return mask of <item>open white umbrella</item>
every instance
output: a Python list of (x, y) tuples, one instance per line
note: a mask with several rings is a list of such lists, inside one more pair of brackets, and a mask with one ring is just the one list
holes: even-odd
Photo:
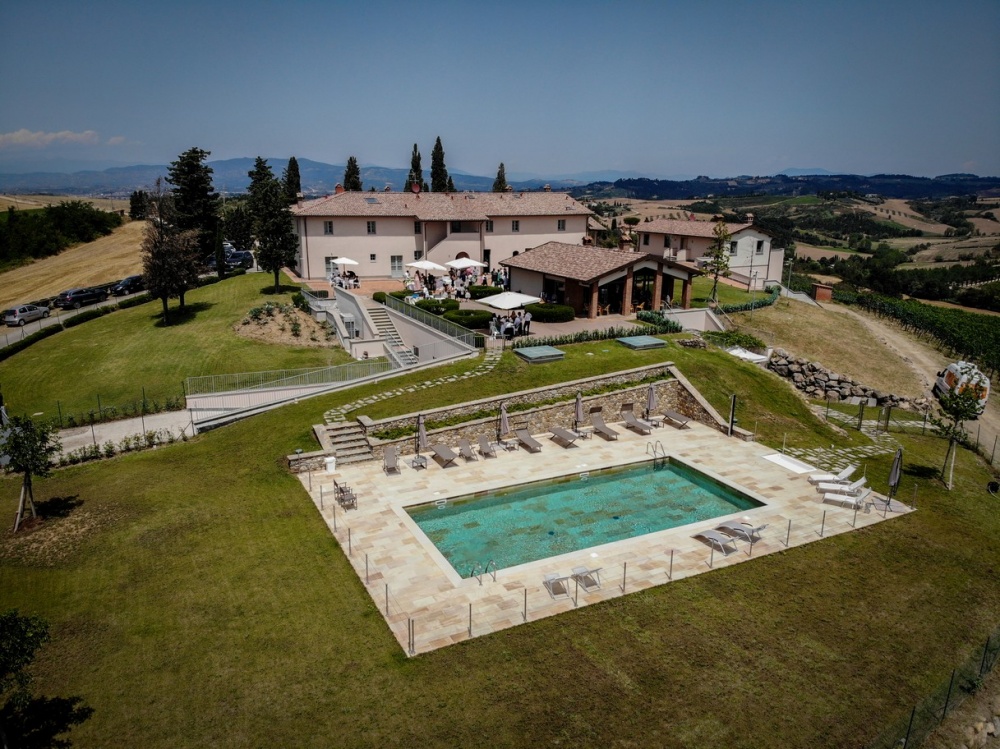
[(338, 257), (330, 261), (334, 264), (343, 265), (358, 265), (359, 262), (347, 257)]
[(407, 264), (407, 266), (429, 271), (445, 271), (448, 269), (443, 266), (428, 260), (423, 259)]
[(465, 258), (459, 258), (446, 262), (446, 265), (452, 268), (459, 269), (463, 269), (471, 267), (486, 267), (486, 263), (480, 262), (467, 257)]
[(478, 301), (489, 306), (499, 309), (509, 310), (521, 307), (527, 304), (536, 303), (542, 300), (538, 297), (532, 296), (515, 292), (511, 292), (507, 291), (480, 299)]

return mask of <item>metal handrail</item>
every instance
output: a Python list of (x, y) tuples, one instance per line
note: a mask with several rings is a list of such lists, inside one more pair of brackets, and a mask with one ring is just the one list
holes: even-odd
[[(497, 574), (498, 570), (498, 566), (495, 560), (491, 559), (487, 563), (484, 569), (484, 574), (489, 573), (492, 575), (493, 581), (496, 582)], [(493, 570), (491, 574), (490, 572), (490, 567), (492, 564)]]
[(427, 312), (411, 304), (407, 304), (390, 295), (386, 295), (384, 304), (388, 308), (412, 318), (450, 337), (460, 341), (468, 346), (475, 348), (482, 347), (477, 345), (477, 338), (485, 338), (482, 334), (478, 334), (462, 326)]
[(188, 377), (185, 381), (185, 394), (189, 396), (238, 391), (256, 390), (268, 388), (324, 384), (350, 381), (367, 377), (398, 368), (391, 359), (372, 359), (337, 366), (291, 370), (280, 370)]

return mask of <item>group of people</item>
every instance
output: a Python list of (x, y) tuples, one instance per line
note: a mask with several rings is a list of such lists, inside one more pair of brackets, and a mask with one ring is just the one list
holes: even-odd
[(478, 273), (472, 268), (459, 270), (451, 269), (447, 275), (439, 276), (417, 270), (413, 277), (407, 270), (404, 276), (404, 285), (406, 289), (425, 298), (471, 299), (470, 285), (496, 285), (506, 289), (507, 277), (507, 270)]
[(332, 269), (329, 280), (331, 286), (339, 288), (360, 288), (360, 283), (358, 277), (354, 271), (348, 270), (342, 273), (336, 267)]
[(513, 311), (504, 317), (495, 312), (490, 322), (490, 327), (491, 335), (501, 336), (511, 341), (515, 336), (530, 335), (530, 325), (532, 318), (531, 312), (519, 310), (515, 313)]

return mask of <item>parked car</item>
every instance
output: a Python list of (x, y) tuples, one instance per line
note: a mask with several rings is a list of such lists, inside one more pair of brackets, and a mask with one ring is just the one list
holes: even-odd
[(107, 300), (108, 294), (104, 290), (95, 288), (75, 288), (63, 292), (58, 295), (54, 302), (55, 306), (65, 309), (78, 309), (83, 306)]
[(140, 291), (145, 288), (142, 275), (134, 275), (125, 278), (110, 288), (111, 294), (115, 296), (122, 296)]
[(36, 320), (49, 317), (49, 309), (30, 304), (25, 304), (6, 310), (3, 314), (4, 323), (8, 326), (23, 326), (27, 323)]
[(252, 267), (254, 263), (254, 257), (252, 253), (248, 251), (235, 251), (228, 254), (227, 259), (227, 265), (231, 268), (241, 268), (248, 269)]

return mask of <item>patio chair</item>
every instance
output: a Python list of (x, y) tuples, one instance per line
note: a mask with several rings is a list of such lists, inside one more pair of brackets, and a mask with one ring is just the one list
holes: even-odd
[(601, 406), (590, 408), (590, 418), (595, 432), (599, 433), (603, 437), (608, 440), (617, 440), (619, 432), (607, 426), (603, 419)]
[(689, 428), (690, 418), (677, 412), (670, 410), (665, 410), (663, 414), (663, 419), (670, 423), (673, 426), (678, 429)]
[(463, 438), (459, 442), (459, 450), (462, 457), (468, 462), (479, 460), (478, 459), (468, 439)]
[(356, 508), (357, 504), (356, 494), (346, 485), (340, 484), (334, 479), (335, 497), (338, 503), (344, 508)]
[(634, 404), (630, 403), (622, 404), (620, 413), (627, 427), (640, 434), (645, 435), (651, 434), (653, 428), (650, 423), (639, 419), (635, 416), (633, 409)]
[(543, 579), (543, 585), (553, 599), (560, 598), (570, 598), (570, 593), (568, 583), (569, 577), (565, 576), (561, 576), (557, 573), (547, 573)]
[(720, 550), (724, 555), (736, 551), (735, 539), (729, 536), (724, 535), (714, 530), (706, 530), (694, 535), (693, 538), (700, 539), (706, 542), (710, 547)]
[(863, 477), (849, 484), (844, 484), (837, 482), (822, 482), (816, 485), (817, 491), (821, 493), (837, 493), (855, 496), (861, 493), (867, 480)]
[(484, 458), (489, 457), (496, 458), (496, 453), (494, 448), (486, 436), (480, 435), (478, 439), (478, 444), (480, 453)]
[(534, 439), (526, 429), (520, 428), (522, 429), (515, 429), (515, 435), (522, 446), (530, 452), (535, 453), (540, 452), (542, 448), (542, 445)]
[(582, 436), (578, 433), (558, 426), (554, 426), (549, 428), (552, 440), (557, 442), (566, 448), (571, 446)]
[(571, 577), (586, 591), (596, 588), (601, 588), (599, 573), (601, 568), (590, 569), (582, 566), (572, 568)]
[(829, 502), (839, 504), (850, 509), (863, 509), (866, 501), (868, 501), (873, 492), (872, 488), (868, 487), (860, 494), (856, 496), (834, 492), (829, 492), (823, 495), (823, 502)]
[(855, 464), (845, 468), (837, 474), (827, 473), (812, 474), (808, 479), (810, 483), (818, 484), (822, 482), (845, 483), (849, 483), (849, 478), (859, 467)]
[(436, 459), (440, 461), (442, 467), (446, 467), (454, 462), (458, 457), (458, 455), (446, 445), (437, 444), (430, 447), (430, 448)]
[(748, 542), (755, 542), (761, 540), (760, 532), (768, 527), (766, 524), (756, 527), (733, 520), (724, 522), (717, 526), (715, 530)]
[(395, 446), (387, 446), (384, 450), (383, 465), (383, 469), (386, 474), (393, 472), (399, 473), (400, 469), (398, 465), (398, 454)]

